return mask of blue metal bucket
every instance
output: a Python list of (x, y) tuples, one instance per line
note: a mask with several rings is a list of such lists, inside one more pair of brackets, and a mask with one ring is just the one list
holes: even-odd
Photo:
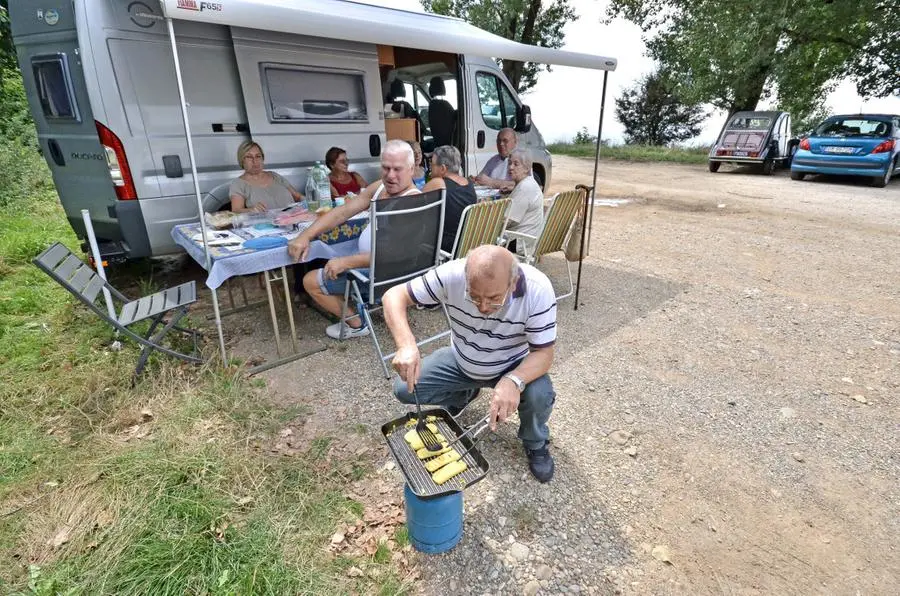
[(436, 554), (448, 551), (458, 544), (463, 534), (463, 493), (459, 491), (445, 496), (428, 499), (421, 499), (412, 492), (407, 484), (404, 488), (405, 507), (408, 533), (411, 544), (416, 550), (429, 554)]

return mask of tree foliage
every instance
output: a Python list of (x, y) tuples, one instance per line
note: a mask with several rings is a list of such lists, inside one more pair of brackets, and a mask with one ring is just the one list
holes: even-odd
[[(578, 18), (568, 0), (554, 0), (549, 3), (543, 3), (539, 0), (421, 0), (425, 10), (438, 14), (457, 17), (485, 30), (505, 38), (526, 44), (558, 49), (563, 45), (563, 26)], [(504, 73), (519, 93), (523, 93), (533, 88), (541, 71), (550, 69), (549, 65), (498, 59)]]
[(885, 96), (900, 89), (900, 11), (897, 0), (701, 0), (612, 0), (608, 8), (608, 17), (623, 17), (641, 26), (651, 56), (669, 70), (685, 100), (710, 103), (729, 112), (755, 109), (759, 101), (776, 95), (781, 108), (792, 112), (796, 118), (802, 119), (814, 113), (824, 103), (824, 98), (841, 79), (848, 77), (855, 81), (859, 93), (864, 96)]
[(32, 147), (36, 142), (36, 138), (32, 120), (28, 106), (12, 40), (8, 11), (8, 5), (7, 0), (0, 0), (0, 139), (18, 142)]
[(696, 136), (701, 132), (701, 124), (707, 116), (699, 105), (683, 103), (675, 93), (668, 72), (658, 70), (645, 76), (615, 99), (616, 116), (625, 128), (624, 138), (628, 144), (665, 145), (686, 140)]

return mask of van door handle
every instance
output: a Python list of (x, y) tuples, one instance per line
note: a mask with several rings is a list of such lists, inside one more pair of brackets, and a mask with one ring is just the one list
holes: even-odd
[(381, 145), (380, 136), (377, 134), (372, 134), (369, 138), (369, 148), (370, 156), (375, 157), (379, 156), (381, 153)]
[(60, 148), (58, 142), (54, 139), (48, 139), (48, 146), (51, 157), (56, 165), (61, 166), (61, 167), (65, 166), (65, 159), (61, 149)]
[(484, 148), (485, 144), (485, 133), (483, 130), (479, 130), (477, 134), (477, 138), (476, 142), (477, 144), (477, 148), (480, 149)]

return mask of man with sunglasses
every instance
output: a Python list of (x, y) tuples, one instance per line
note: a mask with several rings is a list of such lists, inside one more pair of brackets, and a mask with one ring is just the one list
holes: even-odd
[[(553, 477), (554, 463), (548, 449), (549, 429), (547, 423), (556, 397), (548, 373), (553, 360), (556, 335), (556, 298), (549, 279), (536, 268), (518, 262), (513, 254), (499, 246), (481, 246), (472, 250), (466, 258), (446, 263), (407, 283), (390, 289), (383, 297), (384, 316), (398, 348), (392, 364), (399, 375), (394, 384), (394, 394), (401, 402), (415, 404), (414, 389), (421, 403), (442, 406), (455, 415), (485, 386), (493, 389), (489, 416), (492, 431), (517, 410), (520, 420), (518, 435), (523, 442), (532, 474), (541, 482), (548, 482)], [(406, 315), (408, 307), (415, 305), (435, 306), (441, 304), (446, 308), (450, 319), (452, 343), (422, 359)]]

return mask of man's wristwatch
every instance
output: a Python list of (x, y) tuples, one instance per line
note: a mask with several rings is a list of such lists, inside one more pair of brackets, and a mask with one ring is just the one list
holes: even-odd
[(526, 384), (522, 379), (512, 373), (508, 373), (502, 378), (506, 378), (512, 381), (515, 385), (517, 389), (520, 393), (525, 390)]

